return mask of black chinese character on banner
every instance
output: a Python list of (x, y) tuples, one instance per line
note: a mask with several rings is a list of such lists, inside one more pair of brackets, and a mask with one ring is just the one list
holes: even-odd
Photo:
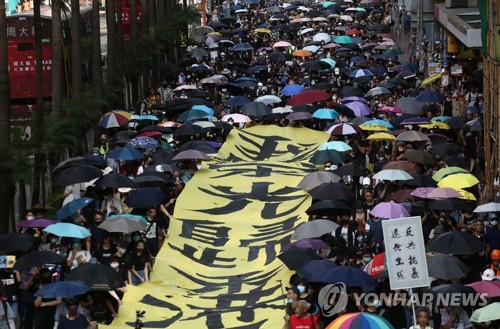
[(403, 270), (401, 270), (397, 272), (397, 279), (400, 280), (404, 280), (405, 278), (405, 276), (403, 274)]
[(409, 226), (406, 230), (406, 237), (412, 236), (413, 238), (414, 234), (412, 232), (412, 228), (410, 227)]
[(404, 265), (404, 262), (403, 262), (401, 257), (397, 257), (396, 260), (396, 266), (399, 266)]
[(394, 244), (393, 250), (396, 251), (401, 251), (401, 245), (399, 243), (395, 243), (397, 244)]
[(414, 267), (413, 266), (412, 271), (411, 277), (414, 279), (415, 279), (419, 278), (419, 275), (416, 269), (416, 267)]
[(415, 256), (409, 256), (409, 265), (413, 265), (418, 264), (418, 261), (417, 261)]
[(399, 233), (397, 228), (396, 228), (391, 232), (392, 238), (399, 238), (402, 236)]
[(415, 243), (412, 241), (410, 241), (407, 246), (407, 249), (415, 249)]

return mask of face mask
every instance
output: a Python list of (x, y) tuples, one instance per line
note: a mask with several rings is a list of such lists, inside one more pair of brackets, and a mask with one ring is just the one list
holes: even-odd
[(115, 262), (111, 263), (110, 266), (114, 269), (118, 268), (119, 267), (119, 263)]
[(138, 248), (135, 250), (139, 253), (142, 253), (144, 250), (144, 248)]
[(494, 220), (496, 221), (490, 221), (491, 225), (496, 226), (498, 223), (498, 221)]
[(363, 262), (366, 263), (370, 262), (372, 259), (371, 257), (363, 257)]
[(305, 287), (303, 286), (298, 286), (297, 288), (301, 294), (305, 292)]
[(74, 316), (78, 314), (78, 310), (76, 309), (69, 309), (68, 312), (68, 314)]
[(373, 302), (373, 307), (377, 308), (381, 306), (381, 302), (379, 299)]
[(135, 242), (140, 240), (140, 236), (134, 236), (133, 241)]
[(73, 246), (74, 249), (78, 249), (80, 246), (80, 244), (78, 243), (74, 243)]
[(293, 300), (295, 299), (291, 298), (289, 300), (288, 298), (288, 303), (291, 304), (295, 301)]
[(488, 221), (483, 221), (483, 225), (486, 226), (487, 226), (491, 223)]
[(122, 248), (118, 248), (118, 252), (122, 254), (125, 254), (127, 250), (127, 249)]
[(34, 220), (34, 216), (26, 216), (26, 220)]

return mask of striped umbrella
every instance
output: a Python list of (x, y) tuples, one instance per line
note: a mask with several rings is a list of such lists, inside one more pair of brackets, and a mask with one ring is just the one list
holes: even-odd
[(99, 121), (99, 125), (104, 128), (107, 128), (120, 127), (129, 122), (132, 116), (129, 112), (119, 110), (115, 110), (107, 113), (102, 116)]

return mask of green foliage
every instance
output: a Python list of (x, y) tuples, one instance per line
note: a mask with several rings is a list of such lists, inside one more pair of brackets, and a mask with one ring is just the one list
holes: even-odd
[(27, 147), (27, 143), (23, 140), (24, 130), (18, 127), (11, 127), (11, 142), (9, 147), (0, 147), (0, 158), (5, 160), (0, 161), (0, 171), (3, 175), (0, 175), (0, 185), (5, 186), (17, 184), (18, 180), (23, 180), (27, 182), (31, 182), (32, 162), (32, 151)]
[(181, 38), (181, 32), (186, 28), (188, 24), (199, 22), (201, 17), (199, 13), (195, 8), (191, 7), (177, 7), (171, 15), (172, 19), (167, 22), (166, 21), (164, 26), (161, 26), (154, 30), (154, 39), (157, 45), (162, 48), (164, 47), (166, 43), (170, 43), (174, 41), (179, 41)]

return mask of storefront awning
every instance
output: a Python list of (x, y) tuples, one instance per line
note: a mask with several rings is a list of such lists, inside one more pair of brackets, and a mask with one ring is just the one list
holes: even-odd
[(481, 34), (481, 23), (479, 9), (477, 8), (446, 8), (445, 4), (436, 4), (434, 8), (434, 16), (442, 25), (468, 48), (475, 48), (482, 47)]

